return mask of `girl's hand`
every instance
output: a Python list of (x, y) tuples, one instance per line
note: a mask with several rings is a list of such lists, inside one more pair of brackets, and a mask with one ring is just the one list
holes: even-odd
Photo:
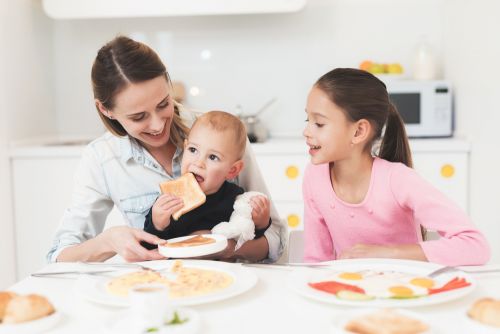
[(340, 254), (339, 259), (368, 258), (384, 258), (405, 259), (423, 261), (428, 261), (428, 260), (422, 248), (419, 244), (395, 245), (386, 246), (362, 244), (356, 244), (356, 245)]
[(158, 244), (163, 240), (158, 237), (141, 230), (125, 226), (116, 226), (108, 229), (99, 235), (98, 237), (108, 244), (108, 247), (128, 262), (132, 262), (164, 259), (165, 257), (158, 253), (158, 249), (148, 250), (141, 246), (140, 242), (144, 241), (151, 244)]
[(255, 225), (255, 229), (262, 229), (266, 228), (269, 224), (270, 214), (270, 203), (269, 199), (264, 196), (255, 196), (250, 199), (250, 203), (252, 207), (252, 219)]
[(162, 194), (156, 201), (153, 206), (152, 211), (153, 224), (157, 230), (162, 231), (169, 227), (171, 215), (183, 207), (183, 203), (182, 199), (171, 194)]
[(371, 245), (365, 244), (356, 244), (356, 245), (344, 251), (340, 254), (339, 259), (344, 259), (367, 258), (396, 258), (395, 248), (390, 246)]

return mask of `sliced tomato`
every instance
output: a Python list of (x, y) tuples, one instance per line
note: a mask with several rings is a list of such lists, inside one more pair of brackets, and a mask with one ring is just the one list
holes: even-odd
[(466, 287), (471, 285), (471, 283), (466, 281), (464, 278), (460, 278), (456, 277), (451, 280), (442, 286), (443, 287), (432, 289), (428, 289), (430, 295), (443, 292), (452, 290)]
[(321, 281), (323, 282), (312, 283), (308, 283), (309, 286), (315, 289), (329, 293), (333, 294), (337, 294), (340, 291), (345, 290), (364, 294), (365, 292), (363, 289), (357, 286), (347, 284), (334, 281)]

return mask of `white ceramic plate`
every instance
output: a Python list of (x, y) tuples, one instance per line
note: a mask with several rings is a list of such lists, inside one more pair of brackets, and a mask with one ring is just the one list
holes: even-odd
[[(215, 239), (215, 243), (212, 243), (203, 245), (184, 247), (172, 247), (160, 246), (158, 247), (159, 253), (169, 258), (189, 258), (203, 256), (213, 254), (219, 252), (223, 250), (227, 247), (227, 241), (226, 237), (222, 235), (212, 234), (205, 234), (201, 236), (209, 238)], [(186, 236), (166, 240), (171, 243), (179, 242), (193, 237), (195, 236)]]
[(56, 312), (48, 316), (38, 319), (30, 321), (17, 324), (0, 324), (0, 334), (10, 334), (14, 333), (19, 334), (28, 334), (41, 333), (48, 330), (52, 328), (59, 323), (62, 317), (60, 312), (56, 311)]
[[(173, 318), (173, 312), (176, 311), (180, 319), (186, 319), (185, 323), (172, 325), (166, 325), (158, 328), (159, 331), (151, 332), (157, 334), (194, 334), (200, 332), (201, 319), (199, 313), (193, 309), (185, 308), (173, 308), (166, 317), (166, 322)], [(130, 314), (130, 311), (125, 311), (120, 313), (109, 322), (103, 329), (103, 334), (120, 334), (124, 333), (135, 334), (144, 334), (146, 329), (137, 324), (134, 314)]]
[[(358, 309), (352, 310), (339, 312), (335, 314), (331, 323), (331, 334), (351, 334), (353, 333), (344, 329), (347, 323), (355, 318), (373, 313), (378, 311), (381, 309)], [(428, 319), (417, 313), (406, 310), (400, 309), (394, 309), (394, 311), (402, 315), (421, 321), (429, 326), (429, 330), (421, 334), (436, 334), (445, 333), (437, 327), (435, 323), (431, 323)]]
[(462, 272), (451, 272), (443, 274), (433, 279), (437, 282), (437, 286), (440, 286), (457, 276), (465, 278), (471, 285), (467, 287), (418, 298), (404, 299), (376, 299), (365, 301), (353, 301), (340, 299), (332, 294), (314, 289), (308, 285), (309, 282), (318, 281), (331, 277), (332, 273), (341, 271), (352, 272), (366, 270), (389, 271), (394, 271), (424, 276), (436, 269), (442, 267), (441, 265), (419, 261), (400, 260), (392, 259), (354, 259), (352, 260), (341, 260), (333, 261), (331, 266), (322, 269), (314, 268), (301, 268), (291, 273), (288, 279), (288, 286), (293, 290), (303, 296), (319, 301), (341, 305), (371, 307), (393, 307), (391, 308), (421, 306), (442, 303), (460, 298), (468, 294), (474, 290), (476, 286), (476, 281), (468, 275)]
[[(240, 294), (252, 288), (257, 283), (257, 276), (250, 270), (238, 264), (214, 261), (200, 260), (183, 260), (184, 267), (193, 267), (202, 269), (215, 270), (230, 274), (233, 278), (233, 284), (226, 288), (209, 294), (175, 299), (171, 300), (173, 304), (183, 306), (204, 304), (226, 299)], [(88, 300), (93, 302), (112, 306), (125, 307), (129, 307), (129, 301), (127, 297), (120, 297), (109, 294), (106, 290), (106, 285), (113, 277), (82, 276), (75, 283), (75, 288), (79, 294)], [(166, 260), (162, 261), (156, 261), (150, 265), (145, 264), (154, 269), (167, 269), (173, 264), (174, 260)], [(114, 276), (122, 275), (128, 271), (120, 271), (112, 274)]]
[(476, 320), (472, 319), (466, 314), (465, 315), (465, 320), (464, 333), (471, 333), (492, 334), (496, 334), (500, 333), (500, 328), (489, 325), (484, 324)]

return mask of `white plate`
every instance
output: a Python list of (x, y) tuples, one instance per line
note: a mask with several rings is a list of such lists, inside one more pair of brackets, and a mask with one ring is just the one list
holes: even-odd
[(54, 327), (61, 320), (62, 316), (60, 312), (57, 311), (52, 314), (39, 319), (34, 320), (17, 324), (0, 324), (0, 334), (6, 334), (11, 333), (22, 334), (41, 333), (50, 329)]
[[(160, 334), (166, 333), (169, 334), (194, 334), (200, 331), (201, 318), (198, 312), (192, 309), (186, 308), (176, 308), (169, 311), (167, 321), (173, 317), (174, 309), (178, 314), (180, 319), (187, 319), (187, 321), (181, 324), (163, 326), (153, 333)], [(110, 321), (103, 330), (103, 334), (120, 334), (124, 333), (135, 334), (141, 334), (145, 333), (145, 328), (137, 324), (133, 314), (128, 311), (120, 313)]]
[[(381, 309), (355, 309), (357, 310), (344, 311), (336, 313), (331, 323), (331, 334), (351, 334), (353, 333), (344, 329), (347, 323), (355, 318), (379, 311)], [(429, 326), (429, 330), (421, 334), (433, 334), (444, 333), (435, 324), (430, 322), (429, 320), (417, 313), (406, 310), (400, 309), (393, 309), (398, 313), (405, 316), (421, 321)]]
[[(176, 305), (184, 305), (182, 306), (204, 304), (226, 299), (245, 292), (253, 287), (257, 281), (257, 276), (250, 270), (241, 266), (240, 264), (235, 264), (215, 261), (197, 260), (183, 260), (184, 267), (192, 267), (211, 270), (217, 270), (226, 273), (233, 277), (233, 282), (228, 288), (204, 295), (173, 299), (172, 303)], [(113, 277), (105, 277), (83, 276), (78, 279), (75, 283), (75, 289), (86, 299), (93, 302), (112, 306), (125, 307), (129, 307), (129, 301), (127, 297), (120, 297), (109, 294), (106, 290), (106, 285)], [(167, 269), (173, 264), (174, 260), (166, 260), (162, 261), (156, 261), (149, 266), (154, 269), (156, 268)], [(115, 276), (123, 275), (127, 271), (120, 271), (112, 274)]]
[(331, 266), (323, 269), (313, 268), (302, 268), (293, 272), (288, 278), (288, 286), (293, 290), (303, 296), (319, 301), (341, 305), (371, 307), (390, 307), (392, 308), (421, 306), (442, 303), (460, 298), (472, 292), (476, 286), (475, 280), (468, 275), (462, 272), (451, 272), (440, 275), (434, 279), (440, 286), (457, 276), (465, 278), (471, 285), (467, 287), (418, 298), (404, 299), (376, 299), (365, 301), (353, 301), (340, 299), (332, 294), (314, 289), (307, 284), (312, 281), (319, 281), (331, 276), (332, 272), (347, 271), (378, 270), (381, 271), (394, 271), (424, 276), (436, 269), (442, 267), (441, 265), (419, 261), (400, 260), (392, 259), (354, 259), (352, 260), (341, 260), (333, 261)]
[[(226, 237), (222, 235), (212, 234), (204, 234), (201, 236), (205, 237), (215, 239), (215, 243), (212, 243), (203, 245), (184, 247), (174, 247), (158, 246), (159, 253), (169, 258), (189, 258), (196, 257), (213, 254), (219, 252), (223, 250), (227, 247), (227, 241)], [(166, 240), (171, 243), (178, 242), (194, 237), (195, 236), (187, 236), (175, 238)]]

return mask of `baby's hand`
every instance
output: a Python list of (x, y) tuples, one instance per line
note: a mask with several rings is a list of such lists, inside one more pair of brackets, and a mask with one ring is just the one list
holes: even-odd
[(157, 230), (162, 231), (168, 227), (170, 223), (170, 218), (173, 213), (177, 211), (183, 207), (183, 203), (182, 199), (171, 194), (162, 194), (157, 200), (153, 206), (152, 211), (153, 224)]
[(252, 207), (252, 219), (255, 225), (255, 229), (262, 229), (266, 228), (269, 224), (270, 214), (270, 203), (269, 199), (264, 196), (255, 196), (250, 199), (250, 203)]

